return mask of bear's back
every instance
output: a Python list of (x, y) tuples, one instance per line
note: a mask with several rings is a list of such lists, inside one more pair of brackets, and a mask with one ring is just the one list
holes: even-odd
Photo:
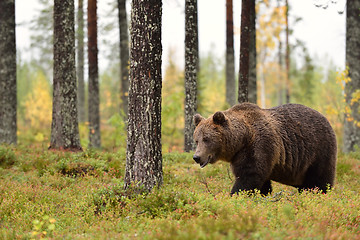
[(278, 122), (278, 126), (290, 132), (301, 134), (302, 133), (307, 133), (315, 136), (314, 140), (324, 138), (324, 134), (334, 135), (330, 138), (335, 137), (334, 131), (326, 118), (322, 114), (315, 110), (300, 104), (286, 104), (280, 106), (265, 110), (269, 112), (272, 118)]

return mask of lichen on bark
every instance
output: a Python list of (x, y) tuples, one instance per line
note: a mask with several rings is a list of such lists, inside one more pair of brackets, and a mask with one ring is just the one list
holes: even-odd
[(345, 118), (344, 131), (344, 142), (343, 151), (347, 153), (355, 150), (355, 146), (360, 147), (360, 128), (357, 123), (360, 123), (360, 114), (359, 110), (360, 104), (359, 102), (352, 102), (353, 94), (356, 90), (357, 92), (360, 88), (360, 53), (359, 49), (360, 45), (360, 1), (347, 1), (347, 7), (346, 30), (346, 65), (348, 68), (348, 76), (352, 81), (347, 82), (345, 86), (345, 96), (346, 104), (350, 107), (352, 119)]
[(196, 113), (197, 109), (197, 75), (199, 68), (198, 38), (198, 33), (197, 0), (186, 0), (185, 3), (185, 108), (185, 116), (184, 139), (184, 150), (188, 152), (195, 149), (195, 145), (193, 139), (193, 134), (195, 127), (193, 121), (193, 117)]
[(159, 186), (163, 183), (162, 170), (161, 131), (161, 99), (162, 77), (161, 68), (162, 54), (161, 31), (162, 4), (161, 0), (132, 0), (131, 26), (130, 33), (131, 38), (130, 59), (130, 75), (128, 129), (125, 183), (125, 189), (133, 185), (138, 189), (149, 191), (155, 186)]
[(75, 66), (75, 42), (74, 19), (74, 0), (54, 0), (54, 69), (53, 92), (53, 108), (52, 115), (51, 140), (49, 149), (67, 150), (74, 151), (81, 151), (82, 149), (80, 144), (78, 124), (77, 101), (77, 92)]
[(238, 103), (248, 102), (249, 72), (249, 68), (250, 60), (249, 55), (251, 28), (251, 23), (250, 25), (251, 19), (251, 6), (253, 1), (242, 0), (241, 24), (240, 50), (240, 60), (239, 75), (238, 98)]
[(0, 143), (17, 144), (17, 123), (16, 119), (17, 115), (17, 103), (16, 70), (16, 64), (15, 19), (15, 0), (2, 0), (0, 3), (0, 72)]

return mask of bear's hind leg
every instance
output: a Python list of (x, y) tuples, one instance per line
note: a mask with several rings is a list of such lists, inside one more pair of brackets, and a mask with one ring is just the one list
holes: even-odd
[(305, 179), (302, 185), (298, 187), (300, 194), (303, 190), (316, 189), (320, 190), (324, 193), (326, 193), (328, 189), (332, 187), (334, 182), (334, 174), (335, 170), (331, 170), (329, 166), (324, 168), (319, 167), (319, 165), (315, 165), (310, 167), (307, 172), (306, 175)]
[(267, 180), (263, 185), (260, 190), (260, 193), (265, 196), (272, 193), (272, 189), (271, 182), (270, 180)]

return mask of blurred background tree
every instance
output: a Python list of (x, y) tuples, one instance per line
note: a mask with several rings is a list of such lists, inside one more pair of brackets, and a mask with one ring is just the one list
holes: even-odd
[[(32, 113), (38, 111), (41, 121), (46, 121), (48, 103), (36, 111), (33, 106), (46, 101), (47, 97), (52, 95), (52, 13), (53, 9), (52, 1), (39, 0), (39, 12), (30, 24), (32, 39), (31, 58), (23, 58), (24, 51), (17, 51), (17, 76), (18, 88), (17, 94), (19, 137), (21, 143), (34, 141), (35, 136), (43, 136), (44, 141), (49, 138), (50, 130), (45, 128), (46, 123), (40, 125), (38, 129), (31, 123)], [(338, 136), (339, 143), (342, 144), (342, 137), (345, 108), (343, 89), (348, 75), (324, 57), (318, 57), (313, 55), (301, 39), (295, 39), (293, 33), (297, 26), (297, 22), (302, 20), (289, 11), (289, 34), (290, 58), (289, 75), (291, 83), (291, 101), (308, 105), (325, 114), (331, 122)], [(256, 1), (256, 14), (257, 82), (257, 103), (264, 107), (271, 107), (285, 102), (286, 50), (286, 4), (285, 0)], [(118, 1), (107, 1), (106, 8), (98, 13), (99, 50), (100, 60), (99, 66), (101, 133), (104, 148), (113, 150), (125, 147), (126, 132), (124, 119), (119, 117), (120, 93), (121, 89), (119, 29)], [(162, 143), (164, 151), (181, 151), (184, 147), (184, 103), (185, 99), (184, 88), (184, 69), (181, 61), (177, 55), (182, 50), (169, 48), (169, 61), (163, 64), (162, 115)], [(216, 56), (216, 46), (214, 45), (211, 51), (199, 52), (200, 64), (198, 76), (197, 112), (207, 116), (218, 110), (226, 109), (229, 105), (225, 99), (226, 94), (225, 67), (225, 54), (221, 57)], [(80, 124), (80, 135), (83, 146), (88, 146), (88, 122)], [(239, 29), (234, 28), (235, 39), (239, 37)], [(89, 81), (85, 75), (84, 83), (85, 89)], [(86, 59), (83, 68), (87, 70), (88, 64)], [(178, 6), (183, 11), (184, 2)], [(88, 43), (86, 34), (83, 42)], [(40, 87), (42, 94), (36, 94)], [(84, 96), (87, 100), (87, 90)]]

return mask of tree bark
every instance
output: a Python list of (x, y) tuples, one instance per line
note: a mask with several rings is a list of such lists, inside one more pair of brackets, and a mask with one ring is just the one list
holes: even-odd
[(15, 0), (2, 0), (0, 3), (0, 39), (1, 37), (0, 46), (0, 118), (0, 143), (17, 144), (17, 102), (16, 69), (16, 46), (15, 23)]
[(281, 40), (279, 40), (278, 57), (279, 70), (278, 75), (278, 105), (282, 105), (283, 103), (283, 73), (282, 75), (283, 69), (283, 64), (282, 57), (283, 59), (282, 48), (282, 44)]
[(161, 185), (163, 181), (162, 164), (161, 133), (161, 103), (162, 73), (161, 69), (162, 57), (161, 30), (162, 4), (162, 0), (132, 0), (131, 29), (130, 74), (129, 104), (127, 149), (125, 181), (125, 188), (134, 187), (138, 190), (150, 191), (153, 187)]
[(198, 29), (197, 6), (197, 0), (186, 0), (185, 3), (185, 108), (185, 117), (184, 140), (184, 151), (188, 152), (195, 149), (195, 145), (193, 139), (193, 134), (195, 127), (193, 121), (193, 117), (197, 110), (197, 75), (199, 67), (198, 38)]
[(360, 116), (359, 109), (360, 103), (357, 101), (352, 103), (353, 95), (356, 91), (360, 91), (360, 16), (360, 1), (347, 1), (346, 18), (346, 65), (348, 68), (348, 75), (352, 81), (346, 83), (345, 88), (345, 96), (346, 104), (350, 109), (350, 113), (344, 113), (348, 115), (345, 116), (344, 133), (344, 142), (343, 151), (347, 153), (355, 150), (355, 146), (360, 147)]
[(289, 12), (289, 7), (288, 0), (286, 0), (286, 39), (286, 86), (285, 91), (286, 99), (286, 103), (290, 103), (290, 76), (289, 78), (290, 72), (290, 54), (289, 35), (289, 24), (288, 20)]
[(257, 79), (256, 48), (256, 16), (255, 5), (255, 1), (249, 1), (251, 2), (250, 11), (250, 32), (249, 63), (249, 86), (248, 97), (248, 101), (252, 103), (257, 103)]
[(75, 65), (75, 41), (74, 18), (74, 0), (54, 0), (54, 62), (53, 97), (52, 125), (51, 128), (51, 141), (49, 149), (77, 151), (82, 150), (80, 143), (78, 125), (77, 100), (77, 91)]
[(100, 148), (101, 144), (100, 131), (100, 125), (99, 102), (99, 91), (98, 68), (98, 59), (97, 36), (97, 0), (88, 0), (88, 65), (89, 82), (88, 89), (88, 107), (89, 129), (89, 147), (96, 148)]
[(249, 74), (249, 63), (250, 65), (249, 56), (250, 41), (251, 29), (251, 6), (254, 1), (242, 0), (241, 24), (240, 50), (240, 60), (239, 81), (238, 102), (240, 103), (244, 102), (248, 102), (248, 96)]
[(120, 39), (120, 59), (121, 81), (121, 89), (120, 94), (121, 100), (120, 109), (124, 112), (126, 119), (128, 114), (128, 102), (129, 80), (129, 49), (128, 28), (127, 21), (126, 4), (126, 0), (118, 0), (119, 25)]
[(79, 122), (84, 122), (86, 121), (85, 110), (85, 94), (84, 73), (84, 28), (83, 7), (83, 0), (78, 0), (78, 8), (77, 23), (78, 21), (77, 38), (78, 43), (77, 50), (77, 68), (78, 90), (78, 104)]
[(233, 4), (232, 0), (226, 0), (226, 102), (231, 106), (235, 105), (236, 102), (235, 75), (234, 50), (234, 44), (233, 21)]

